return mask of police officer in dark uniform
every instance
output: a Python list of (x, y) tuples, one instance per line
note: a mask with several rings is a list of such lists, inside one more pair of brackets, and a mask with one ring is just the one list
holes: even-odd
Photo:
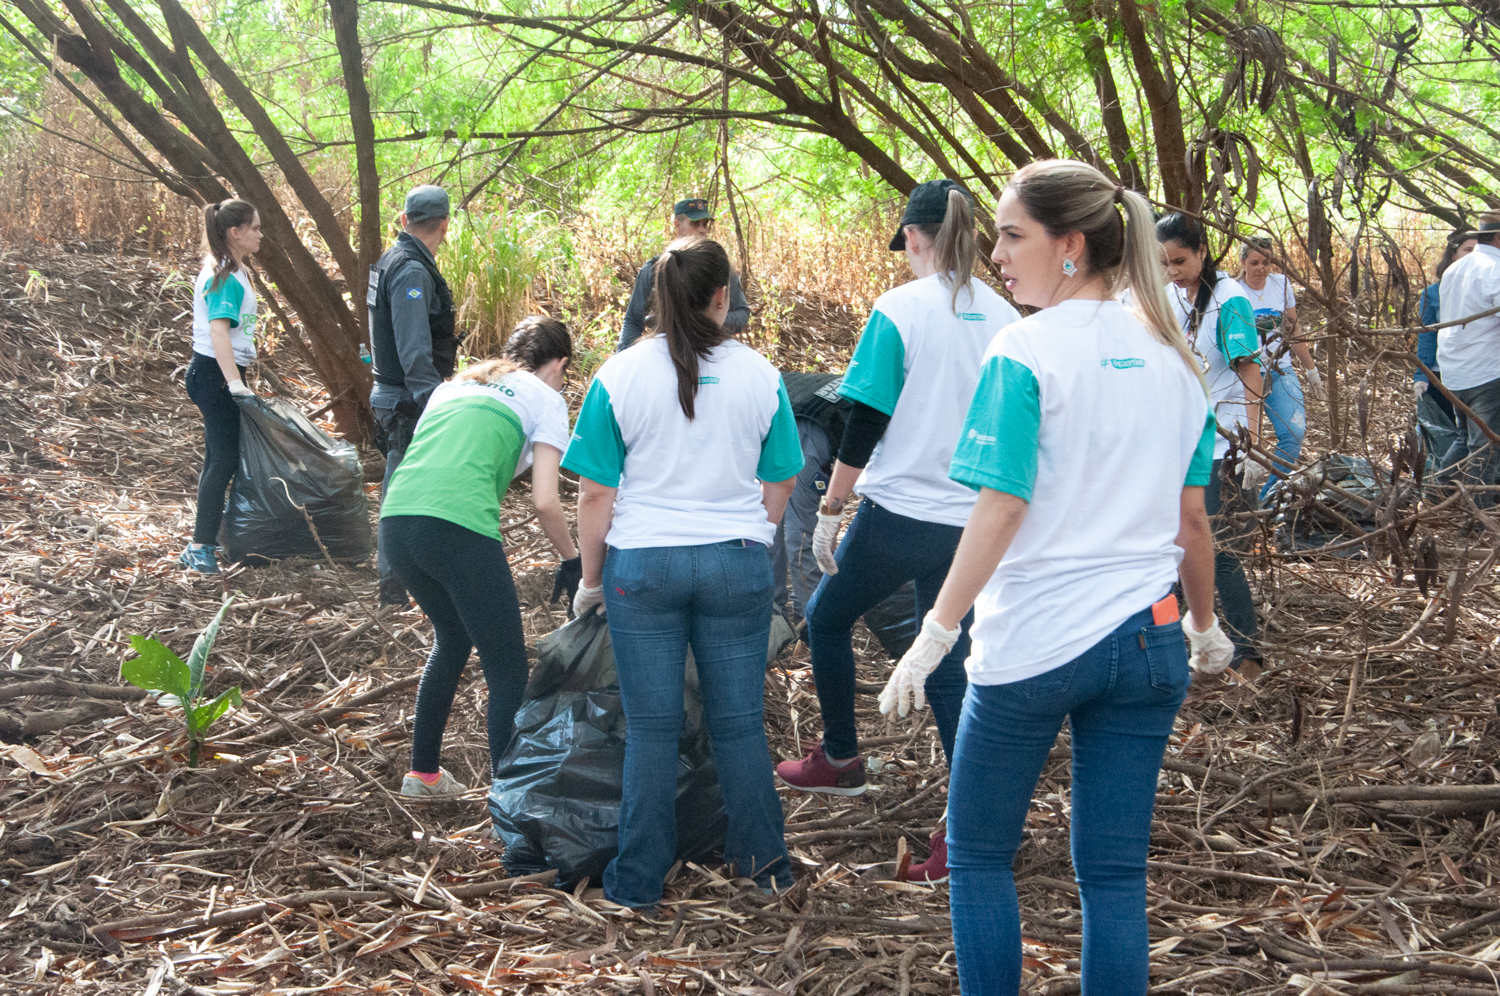
[[(455, 312), (452, 293), (436, 266), (435, 253), (448, 233), (450, 205), (448, 194), (436, 185), (422, 185), (408, 193), (400, 220), (403, 231), (370, 271), (367, 293), (374, 381), (371, 401), (386, 462), (382, 496), (410, 442), (418, 419), (434, 388), (453, 375), (459, 338), (455, 333)], [(403, 585), (393, 573), (381, 549), (378, 554), (381, 604), (408, 605), (409, 600)]]
[[(617, 351), (625, 349), (644, 333), (652, 291), (655, 256), (639, 270), (623, 321)], [(707, 237), (711, 234), (714, 216), (707, 200), (702, 198), (688, 198), (676, 202), (672, 219), (674, 239), (695, 235)], [(744, 330), (749, 321), (750, 311), (737, 274), (731, 271), (730, 284), (730, 305), (722, 328), (732, 336)]]

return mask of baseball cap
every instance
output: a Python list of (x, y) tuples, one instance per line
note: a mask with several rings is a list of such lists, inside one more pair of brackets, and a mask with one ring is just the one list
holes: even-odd
[(714, 215), (707, 200), (703, 198), (688, 198), (676, 202), (673, 209), (674, 216), (684, 215), (691, 220), (713, 219)]
[(404, 209), (408, 222), (419, 222), (431, 219), (448, 217), (450, 213), (450, 198), (443, 189), (434, 185), (421, 185), (411, 190), (406, 196)]
[(909, 196), (908, 202), (895, 234), (889, 245), (890, 251), (903, 251), (906, 247), (904, 226), (920, 224), (941, 224), (946, 216), (949, 190), (959, 190), (966, 197), (972, 210), (974, 203), (972, 195), (956, 182), (950, 179), (942, 179), (922, 183), (915, 187)]

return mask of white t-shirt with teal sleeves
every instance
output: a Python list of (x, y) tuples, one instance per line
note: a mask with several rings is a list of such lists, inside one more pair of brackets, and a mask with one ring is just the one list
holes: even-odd
[(607, 545), (621, 549), (701, 545), (739, 539), (771, 544), (777, 529), (767, 518), (758, 481), (781, 482), (801, 472), (804, 460), (791, 407), (778, 371), (760, 354), (731, 338), (700, 359), (694, 420), (686, 419), (678, 401), (677, 376), (664, 337), (652, 334), (607, 360), (598, 370), (586, 396), (562, 465), (566, 470), (618, 490)]
[(210, 358), (215, 358), (210, 332), (210, 321), (223, 317), (230, 322), (229, 336), (236, 364), (246, 367), (257, 358), (254, 340), (257, 311), (257, 301), (253, 288), (243, 267), (239, 267), (227, 276), (215, 290), (208, 289), (214, 274), (213, 266), (204, 264), (194, 284), (192, 337), (194, 352)]
[(1021, 317), (996, 291), (975, 279), (969, 292), (960, 293), (956, 315), (950, 288), (937, 274), (899, 286), (877, 299), (838, 393), (891, 416), (891, 420), (853, 490), (894, 513), (927, 522), (964, 526), (975, 499), (973, 491), (948, 479), (952, 448), (977, 383), (981, 356), (998, 331)]
[(1202, 385), (1177, 351), (1156, 341), (1134, 313), (1118, 302), (1069, 301), (1031, 315), (997, 335), (983, 358), (982, 371), (952, 461), (952, 479), (971, 488), (991, 488), (1029, 501), (1028, 511), (1004, 558), (976, 601), (967, 676), (975, 684), (1001, 684), (1024, 680), (1067, 663), (1168, 592), (1184, 552), (1177, 545), (1182, 487), (1208, 484), (1216, 431)]
[(1296, 307), (1296, 296), (1287, 276), (1279, 273), (1269, 273), (1264, 288), (1257, 291), (1242, 279), (1237, 281), (1250, 302), (1263, 345), (1262, 352), (1263, 366), (1285, 372), (1293, 372), (1291, 351), (1283, 345), (1283, 325), (1286, 311)]
[[(1195, 335), (1191, 327), (1191, 314), (1194, 302), (1183, 289), (1171, 283), (1167, 287), (1168, 295), (1189, 344), (1203, 362), (1205, 379), (1219, 424), (1231, 435), (1248, 423), (1244, 385), (1233, 365), (1235, 361), (1247, 356), (1259, 362), (1260, 342), (1250, 301), (1238, 281), (1221, 271), (1211, 301), (1205, 310)], [(1229, 441), (1220, 435), (1215, 446), (1215, 459), (1222, 458), (1228, 451)]]

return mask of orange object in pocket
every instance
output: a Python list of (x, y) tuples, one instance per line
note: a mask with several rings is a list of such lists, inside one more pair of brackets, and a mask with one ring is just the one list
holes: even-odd
[(1169, 593), (1167, 596), (1152, 605), (1153, 623), (1158, 626), (1180, 621), (1180, 612), (1175, 594)]

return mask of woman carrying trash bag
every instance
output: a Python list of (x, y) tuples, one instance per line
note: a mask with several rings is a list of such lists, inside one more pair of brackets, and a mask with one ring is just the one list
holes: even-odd
[(255, 394), (243, 381), (244, 370), (256, 357), (254, 334), (258, 303), (244, 264), (244, 258), (257, 252), (263, 235), (255, 208), (244, 200), (230, 199), (206, 206), (204, 213), (204, 262), (193, 287), (192, 356), (185, 378), (187, 392), (203, 416), (205, 458), (199, 481), (193, 539), (177, 560), (185, 569), (206, 574), (219, 573), (216, 551), (225, 504), (225, 494), (239, 467), (240, 412), (234, 396)]
[[(1237, 281), (1208, 263), (1207, 237), (1203, 225), (1182, 213), (1172, 213), (1158, 220), (1155, 230), (1167, 276), (1167, 296), (1192, 352), (1200, 358), (1212, 405), (1220, 428), (1233, 435), (1243, 426), (1252, 445), (1259, 441), (1260, 410), (1264, 387), (1259, 361), (1260, 343), (1250, 301)], [(1235, 665), (1245, 659), (1259, 661), (1257, 617), (1246, 574), (1233, 548), (1236, 536), (1247, 532), (1231, 516), (1252, 509), (1269, 472), (1264, 464), (1242, 454), (1239, 473), (1227, 473), (1222, 465), (1230, 444), (1222, 434), (1215, 441), (1212, 476), (1204, 491), (1208, 514), (1230, 539), (1215, 555), (1216, 584), (1229, 634), (1235, 645)]]
[[(904, 252), (916, 279), (881, 295), (857, 344), (839, 393), (854, 401), (814, 533), (814, 553), (825, 574), (806, 610), (813, 671), (823, 719), (823, 740), (802, 759), (782, 762), (776, 772), (783, 783), (804, 791), (854, 796), (865, 791), (866, 780), (855, 727), (855, 660), (850, 637), (855, 621), (910, 579), (915, 581), (917, 619), (932, 606), (974, 501), (973, 491), (949, 479), (949, 460), (979, 375), (979, 362), (995, 333), (1021, 317), (997, 292), (971, 276), (977, 253), (972, 198), (953, 180), (922, 183), (912, 193), (890, 250)], [(926, 690), (945, 755), (950, 760), (966, 684), (962, 660), (968, 655), (967, 618), (963, 635), (928, 681)], [(928, 860), (908, 870), (909, 880), (934, 881), (946, 877), (943, 835), (936, 833)], [(833, 545), (850, 491), (862, 499), (836, 554)]]
[(528, 678), (528, 661), (519, 603), (500, 533), (501, 505), (514, 476), (531, 467), (533, 500), (541, 527), (566, 565), (576, 554), (558, 492), (558, 467), (569, 438), (567, 404), (560, 393), (573, 352), (567, 327), (555, 318), (533, 316), (522, 321), (505, 344), (505, 356), (471, 366), (434, 389), (381, 505), (380, 542), (393, 569), (434, 625), (434, 642), (417, 691), (410, 770), (403, 780), (401, 795), (415, 797), (463, 793), (468, 788), (439, 765), (441, 742), (458, 683), (472, 650), (477, 647), (488, 690), (487, 722), (492, 771), (507, 747)]
[[(1072, 853), (1083, 909), (1082, 993), (1130, 996), (1147, 990), (1146, 861), (1158, 775), (1167, 739), (1190, 682), (1190, 664), (1172, 586), (1180, 575), (1187, 598), (1194, 667), (1215, 672), (1228, 664), (1233, 649), (1213, 616), (1212, 538), (1204, 505), (1216, 429), (1201, 376), (1163, 292), (1150, 204), (1082, 162), (1052, 160), (1030, 164), (1016, 173), (999, 201), (994, 259), (1017, 302), (1041, 309), (994, 337), (952, 459), (952, 478), (979, 492), (936, 604), (879, 698), (882, 712), (921, 707), (924, 680), (957, 642), (962, 618), (973, 612), (968, 681), (950, 779), (948, 837), (951, 913), (960, 984), (964, 996), (1016, 996), (1022, 967), (1019, 909), (1012, 868), (1038, 776), (1066, 716), (1072, 725)], [(1132, 291), (1133, 309), (1115, 299), (1125, 287)]]
[(606, 610), (627, 726), (618, 854), (602, 875), (606, 899), (629, 907), (653, 907), (661, 898), (665, 877), (676, 857), (675, 804), (687, 647), (692, 647), (728, 821), (724, 860), (765, 889), (792, 883), (763, 721), (763, 689), (773, 590), (769, 548), (803, 460), (793, 414), (778, 372), (764, 357), (732, 338), (722, 327), (730, 302), (730, 264), (722, 245), (699, 236), (674, 241), (654, 263), (657, 330), (604, 362), (589, 388), (562, 466), (582, 478), (577, 516), (584, 577), (574, 601), (575, 614)]
[(1269, 238), (1249, 238), (1240, 247), (1241, 271), (1238, 282), (1250, 302), (1261, 341), (1265, 391), (1264, 404), (1276, 441), (1275, 456), (1280, 463), (1262, 489), (1259, 498), (1264, 500), (1284, 469), (1293, 466), (1299, 457), (1306, 431), (1306, 405), (1302, 387), (1294, 370), (1293, 359), (1300, 365), (1307, 380), (1309, 393), (1320, 402), (1326, 402), (1326, 392), (1309, 345), (1299, 337), (1295, 293), (1286, 274), (1271, 273), (1273, 246)]

